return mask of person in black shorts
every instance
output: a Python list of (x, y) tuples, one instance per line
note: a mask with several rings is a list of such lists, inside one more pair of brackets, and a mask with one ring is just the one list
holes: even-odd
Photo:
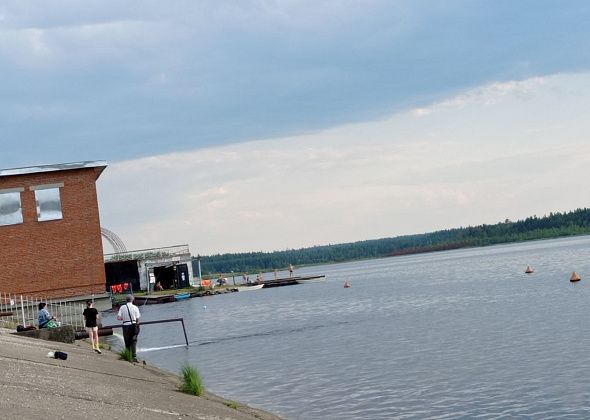
[(98, 313), (97, 309), (93, 307), (93, 303), (92, 300), (88, 300), (86, 309), (84, 310), (83, 314), (85, 321), (85, 325), (87, 329), (92, 346), (93, 350), (99, 354), (102, 353), (99, 346), (98, 329), (97, 323)]

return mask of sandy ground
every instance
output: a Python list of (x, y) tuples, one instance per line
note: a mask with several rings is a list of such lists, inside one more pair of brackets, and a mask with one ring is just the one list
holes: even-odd
[[(200, 397), (188, 395), (178, 391), (179, 378), (154, 367), (141, 364), (133, 364), (119, 360), (117, 354), (105, 350), (101, 356), (93, 352), (87, 342), (80, 341), (75, 344), (64, 344), (17, 336), (5, 329), (0, 329), (0, 358), (2, 374), (0, 378), (0, 410), (2, 418), (35, 419), (85, 419), (98, 418), (121, 419), (137, 418), (142, 419), (195, 419), (278, 420), (278, 416), (238, 403), (238, 410), (229, 406), (230, 402), (211, 394)], [(47, 358), (47, 352), (58, 350), (68, 353), (67, 361)]]

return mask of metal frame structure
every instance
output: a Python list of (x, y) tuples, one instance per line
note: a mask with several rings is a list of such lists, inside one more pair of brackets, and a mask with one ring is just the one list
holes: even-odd
[(101, 234), (111, 245), (116, 253), (123, 253), (127, 252), (127, 248), (121, 238), (115, 233), (105, 228), (101, 227)]

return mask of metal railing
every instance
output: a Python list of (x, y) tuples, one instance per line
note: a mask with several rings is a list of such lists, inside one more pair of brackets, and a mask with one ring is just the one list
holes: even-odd
[(73, 325), (75, 330), (84, 328), (84, 320), (82, 314), (86, 306), (78, 301), (73, 301), (65, 299), (50, 299), (37, 296), (29, 296), (0, 292), (0, 327), (12, 329), (16, 329), (17, 325), (38, 327), (38, 305), (42, 302), (46, 303), (46, 308), (52, 316), (56, 318), (62, 325)]
[(188, 255), (190, 257), (189, 245), (178, 245), (176, 246), (139, 250), (107, 254), (104, 255), (104, 262), (139, 260), (157, 259), (164, 258), (168, 258), (176, 256), (184, 256)]
[[(184, 322), (183, 318), (176, 318), (172, 319), (167, 319), (151, 321), (144, 321), (139, 323), (141, 326), (153, 324), (157, 324), (173, 322), (181, 322), (182, 327), (184, 335), (186, 345), (188, 348), (189, 344), (188, 339)], [(101, 328), (123, 328), (123, 324), (116, 324), (114, 325), (110, 325), (104, 326)]]

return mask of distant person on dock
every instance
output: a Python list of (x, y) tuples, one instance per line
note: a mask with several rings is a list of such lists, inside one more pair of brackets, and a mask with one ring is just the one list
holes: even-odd
[(158, 291), (162, 291), (163, 289), (162, 285), (161, 285), (160, 281), (157, 281), (154, 287), (155, 290)]
[(39, 311), (38, 314), (38, 325), (40, 329), (45, 328), (54, 328), (58, 326), (56, 318), (52, 316), (46, 308), (46, 302), (41, 302), (38, 306)]
[(293, 277), (294, 269), (293, 265), (291, 264), (289, 264), (289, 269), (288, 267), (289, 273), (289, 277)]
[(275, 280), (278, 280), (279, 276), (279, 274), (278, 269), (277, 271), (275, 268), (274, 273)]
[(136, 348), (139, 331), (139, 319), (141, 315), (138, 307), (133, 304), (134, 298), (132, 295), (127, 295), (126, 300), (126, 304), (121, 306), (117, 315), (117, 319), (123, 321), (123, 334), (125, 345), (125, 347), (131, 351), (134, 362), (138, 362), (136, 355)]
[(102, 354), (99, 343), (98, 330), (97, 319), (99, 315), (97, 309), (93, 307), (93, 303), (92, 300), (89, 300), (86, 302), (87, 306), (83, 312), (83, 316), (85, 321), (85, 325), (94, 351), (99, 354)]
[(263, 280), (262, 275), (261, 273), (258, 273), (256, 277), (256, 281), (258, 284), (262, 283)]

